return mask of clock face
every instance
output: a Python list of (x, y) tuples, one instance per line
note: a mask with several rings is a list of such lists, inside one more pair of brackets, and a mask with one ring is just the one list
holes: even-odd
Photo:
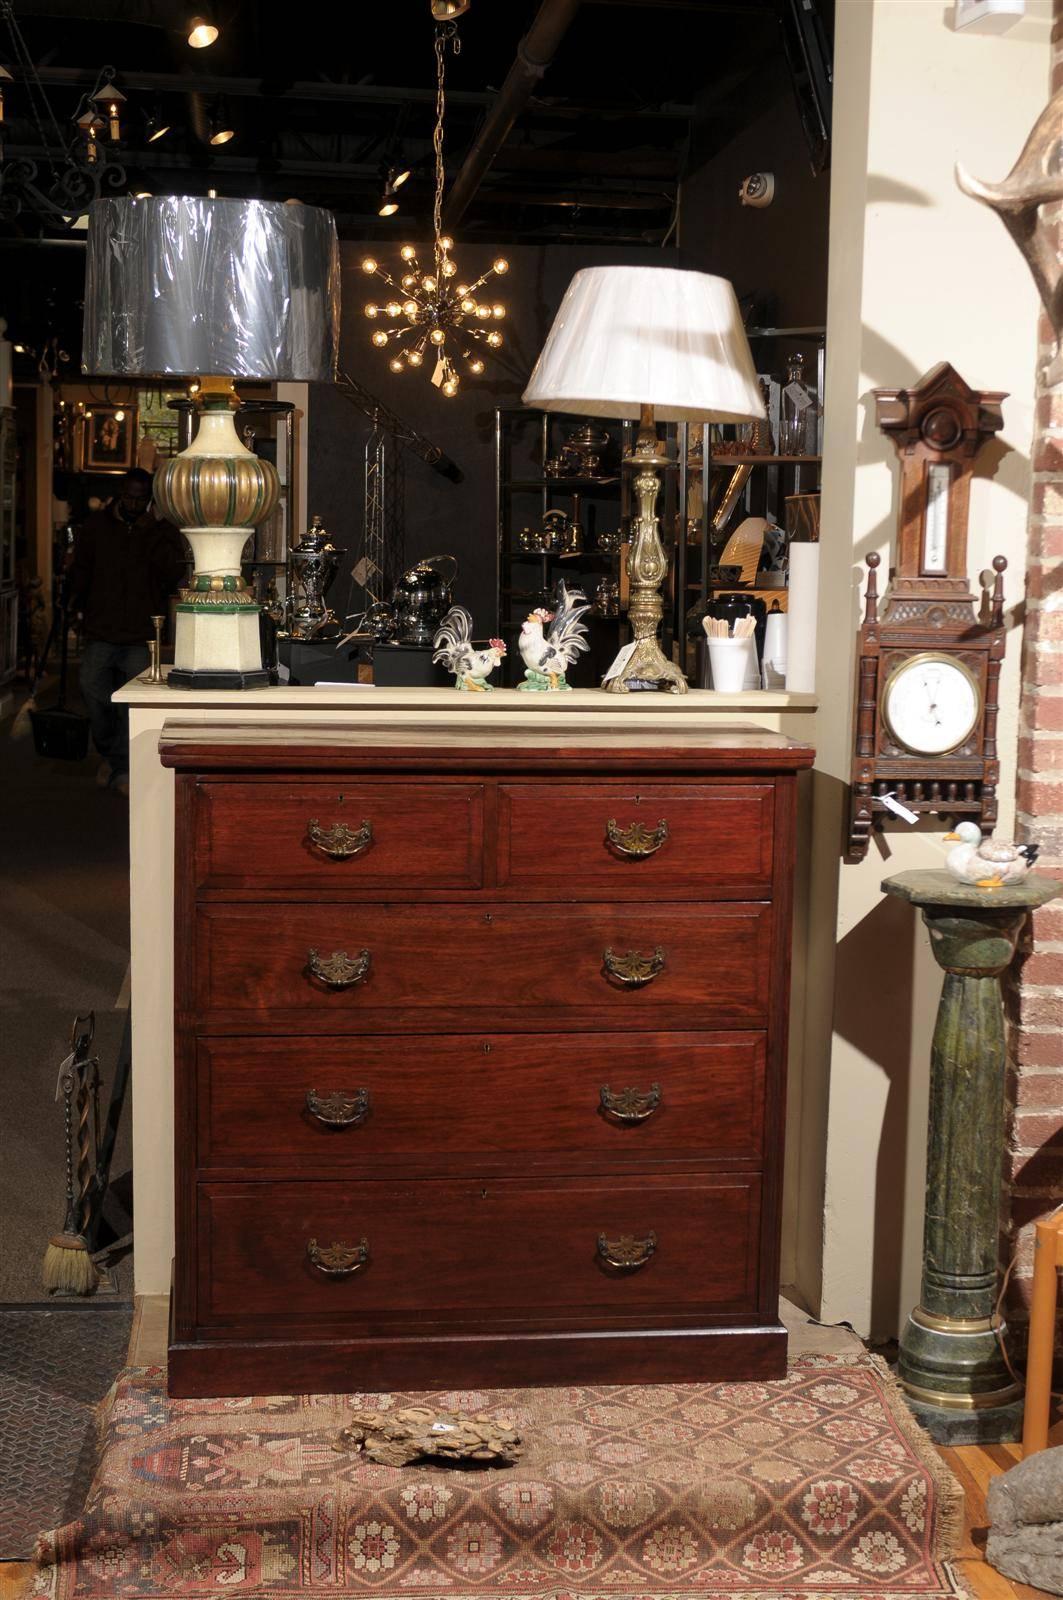
[(896, 742), (915, 754), (931, 756), (952, 751), (966, 740), (977, 725), (981, 710), (981, 691), (977, 680), (965, 665), (945, 655), (928, 652), (907, 659), (894, 669), (885, 685), (882, 696), (882, 710), (885, 723)]

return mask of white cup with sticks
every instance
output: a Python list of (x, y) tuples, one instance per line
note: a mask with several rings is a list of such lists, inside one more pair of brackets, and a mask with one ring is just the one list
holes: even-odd
[(702, 619), (707, 641), (712, 687), (719, 692), (733, 693), (760, 688), (755, 636), (756, 618), (751, 615), (735, 619), (732, 629), (726, 619), (707, 616)]

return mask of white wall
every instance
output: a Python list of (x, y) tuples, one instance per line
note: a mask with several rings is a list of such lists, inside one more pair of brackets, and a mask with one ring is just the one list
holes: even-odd
[[(858, 865), (839, 862), (851, 749), (852, 670), (864, 557), (877, 548), (888, 566), (897, 510), (894, 450), (875, 428), (872, 388), (912, 383), (939, 360), (949, 360), (973, 387), (1009, 390), (1003, 434), (982, 455), (971, 497), (969, 571), (975, 577), (998, 552), (1008, 557), (1009, 649), (1001, 680), (1001, 835), (1012, 826), (1021, 614), (1038, 303), (1027, 269), (997, 217), (959, 193), (952, 172), (958, 158), (977, 176), (996, 180), (1007, 174), (1048, 94), (1050, 0), (1028, 0), (1027, 17), (1002, 36), (952, 31), (945, 0), (838, 0), (836, 20), (834, 163), (832, 174), (818, 720), (810, 971), (806, 1010), (798, 1276), (825, 1321), (850, 1320), (860, 1333), (893, 1334), (919, 1295), (928, 1057), (940, 979), (911, 908), (881, 895), (880, 880), (892, 872), (941, 862), (939, 835), (893, 832)], [(815, 1155), (826, 1146), (825, 1180)]]

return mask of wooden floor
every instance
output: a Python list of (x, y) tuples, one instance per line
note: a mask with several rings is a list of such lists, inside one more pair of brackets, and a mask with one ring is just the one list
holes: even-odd
[[(976, 1600), (1040, 1600), (1044, 1600), (1045, 1592), (1005, 1578), (985, 1563), (984, 1556), (987, 1523), (986, 1492), (991, 1479), (1021, 1460), (1021, 1449), (1016, 1443), (992, 1446), (968, 1446), (951, 1449), (942, 1449), (941, 1453), (962, 1485), (966, 1498), (965, 1537), (956, 1564), (961, 1577)], [(1049, 1443), (1063, 1446), (1063, 1421), (1052, 1428)]]
[[(967, 1498), (964, 1538), (957, 1563), (958, 1571), (975, 1600), (1048, 1600), (1043, 1591), (1010, 1581), (985, 1564), (984, 1555), (987, 1522), (986, 1492), (990, 1479), (1016, 1463), (1022, 1456), (1018, 1445), (960, 1447), (941, 1452), (963, 1487)], [(130, 1363), (136, 1365), (166, 1364), (167, 1297), (144, 1297), (139, 1299), (130, 1340)], [(838, 1348), (860, 1344), (851, 1331), (810, 1326), (804, 1316), (784, 1303), (783, 1312), (791, 1336), (791, 1351), (807, 1342), (820, 1350), (826, 1341), (834, 1341)], [(0, 1563), (0, 1600), (26, 1600), (33, 1571), (31, 1563)], [(1051, 1443), (1063, 1445), (1063, 1420), (1052, 1429)]]

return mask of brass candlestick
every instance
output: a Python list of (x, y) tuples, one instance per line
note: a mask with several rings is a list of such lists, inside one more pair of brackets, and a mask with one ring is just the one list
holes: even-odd
[(675, 466), (665, 458), (663, 441), (657, 439), (652, 405), (642, 407), (635, 449), (625, 460), (638, 469), (634, 484), (639, 510), (633, 524), (633, 534), (626, 567), (630, 583), (629, 619), (635, 642), (621, 671), (603, 685), (609, 692), (624, 693), (649, 687), (676, 694), (687, 693), (688, 683), (681, 669), (666, 658), (658, 642), (657, 631), (664, 614), (664, 602), (659, 588), (668, 571), (668, 560), (659, 535), (659, 521), (654, 511), (660, 487), (660, 469)]
[(155, 632), (154, 640), (149, 640), (150, 662), (147, 682), (155, 683), (162, 682), (161, 662), (162, 632), (166, 618), (161, 615), (152, 615), (151, 619)]

